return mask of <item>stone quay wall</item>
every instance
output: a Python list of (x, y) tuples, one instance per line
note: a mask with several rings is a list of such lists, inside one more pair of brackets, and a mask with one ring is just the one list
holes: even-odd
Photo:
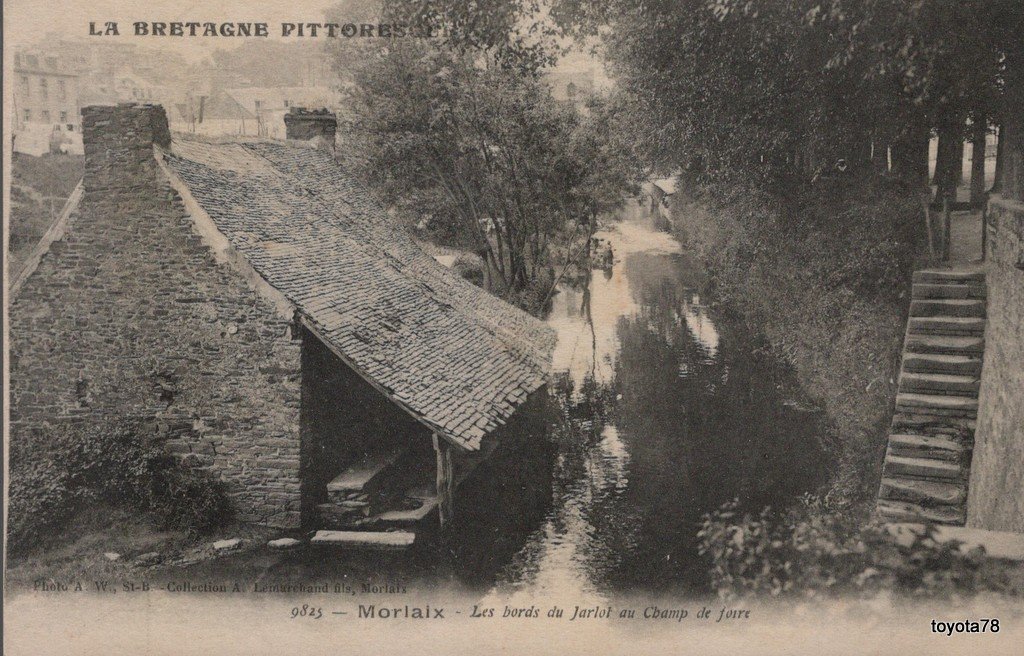
[(986, 228), (987, 254), (985, 266), (987, 289), (987, 314), (984, 361), (979, 399), (979, 407), (968, 503), (968, 524), (980, 528), (1024, 532), (1024, 202), (994, 195), (989, 201)]

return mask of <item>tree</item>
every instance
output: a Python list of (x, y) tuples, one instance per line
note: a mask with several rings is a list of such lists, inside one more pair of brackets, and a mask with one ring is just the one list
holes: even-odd
[(424, 217), (434, 231), (482, 253), (497, 281), (497, 291), (521, 300), (525, 291), (536, 290), (530, 299), (545, 298), (555, 276), (556, 254), (560, 261), (579, 255), (597, 215), (617, 207), (629, 190), (632, 173), (624, 150), (617, 150), (607, 131), (613, 115), (598, 103), (586, 117), (570, 104), (556, 102), (540, 78), (520, 68), (500, 66), (479, 55), (427, 40), (396, 41), (365, 61), (354, 73), (355, 86), (351, 93), (356, 138), (366, 158), (366, 173), (390, 203), (413, 216)]
[(601, 35), (605, 56), (612, 62), (618, 81), (663, 127), (657, 149), (648, 153), (653, 160), (682, 164), (698, 162), (705, 181), (738, 176), (775, 191), (808, 181), (840, 159), (856, 169), (866, 162), (872, 151), (882, 153), (893, 147), (895, 169), (920, 181), (928, 130), (939, 129), (947, 141), (940, 178), (947, 187), (956, 171), (956, 140), (962, 145), (966, 118), (985, 124), (1007, 110), (1000, 104), (1005, 53), (1020, 46), (1024, 6), (1018, 0), (968, 0), (964, 2), (885, 0), (677, 0), (555, 0), (551, 14), (565, 30), (576, 35)]

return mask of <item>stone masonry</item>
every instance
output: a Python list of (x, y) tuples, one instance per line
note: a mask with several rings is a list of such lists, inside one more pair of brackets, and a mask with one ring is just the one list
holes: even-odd
[[(989, 315), (985, 333), (986, 349), (981, 382), (975, 452), (971, 475), (972, 488), (968, 500), (968, 525), (980, 528), (1024, 532), (1024, 375), (1024, 115), (1019, 111), (1007, 112), (1000, 133), (1002, 151), (1001, 176), (997, 183), (999, 193), (990, 197), (985, 228), (987, 248), (985, 266), (989, 297)], [(1024, 107), (1024, 56), (1014, 52), (1007, 63), (1006, 107)]]
[(153, 145), (169, 145), (166, 118), (161, 107), (145, 105), (83, 108), (83, 133), (86, 153), (85, 194), (62, 241), (55, 242), (10, 305), (10, 396), (12, 449), (42, 447), (57, 424), (80, 421), (109, 427), (119, 422), (139, 421), (147, 433), (192, 466), (204, 468), (227, 482), (240, 520), (284, 527), (300, 525), (299, 435), (301, 342), (294, 334), (294, 321), (251, 288), (227, 263), (219, 263), (195, 229), (180, 200), (163, 179), (153, 155)]
[(993, 195), (988, 205), (986, 275), (989, 299), (985, 341), (986, 347), (979, 400), (978, 421), (967, 516), (969, 525), (987, 529), (1024, 532), (1024, 404), (1020, 401), (1024, 393), (1024, 201)]

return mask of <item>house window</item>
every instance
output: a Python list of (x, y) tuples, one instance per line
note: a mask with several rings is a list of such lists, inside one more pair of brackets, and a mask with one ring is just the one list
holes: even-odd
[(28, 67), (33, 68), (38, 68), (38, 58), (34, 55), (26, 55), (26, 59)]
[(258, 114), (261, 111), (262, 101), (260, 100), (255, 100), (254, 103), (255, 110)]
[(23, 113), (24, 119), (26, 121), (31, 121), (31, 110), (26, 109)]
[(20, 82), (23, 92), (28, 93), (30, 86), (29, 77), (23, 74), (20, 78)]
[(40, 94), (42, 98), (48, 98), (48, 80), (45, 78), (40, 78)]
[(47, 67), (53, 70), (57, 70), (58, 66), (56, 57), (47, 57), (46, 60)]
[(284, 100), (284, 106), (285, 108), (289, 108), (291, 105), (290, 101), (288, 100)]
[(42, 110), (41, 113), (41, 121), (47, 124), (50, 120), (50, 112), (47, 110)]
[(58, 94), (61, 99), (66, 99), (66, 84), (64, 80), (58, 80)]
[(63, 123), (67, 123), (68, 117), (68, 113), (65, 111), (61, 111), (60, 114), (60, 122)]

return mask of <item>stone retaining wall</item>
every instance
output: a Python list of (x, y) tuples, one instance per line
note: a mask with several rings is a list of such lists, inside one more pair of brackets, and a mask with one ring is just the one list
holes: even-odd
[(967, 518), (969, 526), (997, 530), (1024, 531), (1024, 202), (993, 195), (988, 206), (986, 276), (988, 295), (984, 364), (982, 373), (977, 427), (970, 483)]

